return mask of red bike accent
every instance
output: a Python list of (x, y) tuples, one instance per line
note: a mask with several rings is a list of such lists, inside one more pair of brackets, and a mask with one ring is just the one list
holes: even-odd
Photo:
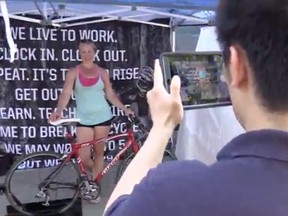
[(128, 149), (130, 146), (132, 150), (132, 152), (136, 154), (139, 150), (139, 147), (135, 140), (134, 132), (132, 127), (129, 127), (126, 133), (109, 136), (106, 138), (102, 138), (86, 142), (80, 143), (75, 142), (75, 141), (72, 134), (68, 132), (65, 136), (70, 143), (71, 143), (72, 151), (66, 155), (64, 162), (65, 163), (69, 162), (73, 156), (74, 157), (76, 158), (76, 162), (80, 170), (81, 174), (82, 175), (86, 175), (86, 171), (85, 170), (84, 165), (78, 153), (79, 149), (83, 148), (84, 147), (95, 145), (105, 142), (107, 142), (114, 139), (126, 137), (127, 139), (125, 144), (123, 148), (105, 168), (97, 176), (93, 181), (98, 182), (101, 180), (101, 179), (120, 158)]

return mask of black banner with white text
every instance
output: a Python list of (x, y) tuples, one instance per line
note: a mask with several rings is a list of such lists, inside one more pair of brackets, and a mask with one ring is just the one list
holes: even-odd
[[(109, 71), (110, 78), (113, 88), (123, 103), (128, 106), (136, 102), (138, 88), (134, 85), (138, 77), (139, 68), (146, 66), (153, 67), (154, 61), (162, 52), (170, 50), (170, 29), (141, 24), (124, 22), (110, 22), (93, 24), (65, 29), (46, 27), (31, 23), (14, 20), (10, 20), (12, 36), (18, 49), (14, 63), (9, 62), (10, 57), (8, 44), (6, 40), (4, 22), (0, 20), (1, 25), (0, 40), (0, 148), (9, 153), (20, 155), (41, 151), (52, 151), (60, 153), (68, 152), (72, 149), (63, 136), (64, 129), (61, 125), (57, 127), (50, 125), (47, 121), (48, 116), (54, 111), (65, 80), (65, 75), (69, 68), (73, 67), (80, 63), (80, 57), (77, 48), (79, 41), (87, 39), (94, 41), (97, 47), (95, 62)], [(107, 143), (105, 159), (110, 161), (125, 144), (125, 140), (113, 140)], [(63, 114), (63, 118), (75, 118), (75, 99), (72, 93), (71, 99)], [(112, 123), (110, 135), (126, 132), (124, 122)], [(139, 105), (143, 111), (141, 116), (149, 119), (147, 103)], [(112, 112), (116, 116), (123, 115), (122, 111), (111, 105)]]

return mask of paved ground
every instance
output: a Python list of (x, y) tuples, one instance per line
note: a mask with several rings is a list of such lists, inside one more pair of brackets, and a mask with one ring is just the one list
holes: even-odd
[[(105, 205), (115, 185), (116, 171), (118, 167), (118, 165), (115, 166), (111, 168), (111, 169), (103, 179), (101, 183), (102, 187), (102, 198), (100, 203), (98, 204), (92, 204), (86, 201), (82, 200), (82, 215), (81, 214), (79, 210), (80, 209), (75, 209), (68, 213), (63, 215), (75, 216), (102, 216)], [(21, 176), (21, 181), (19, 177), (17, 186), (22, 184), (23, 188), (18, 188), (18, 189), (21, 193), (23, 199), (28, 199), (29, 192), (33, 191), (34, 187), (32, 189), (32, 182), (31, 184), (32, 179), (37, 179), (38, 175), (34, 174), (34, 177), (31, 173), (27, 174), (28, 176), (29, 174), (29, 178)], [(18, 216), (20, 215), (15, 213), (11, 214), (7, 214), (7, 207), (9, 204), (5, 196), (6, 195), (0, 195), (0, 216)], [(4, 177), (0, 177), (0, 183), (4, 182)], [(79, 206), (75, 206), (75, 208), (79, 208)], [(30, 187), (28, 186), (31, 185)]]
[[(79, 200), (79, 205), (74, 208), (71, 212), (67, 212), (67, 214), (59, 215), (58, 216), (102, 216), (107, 201), (110, 195), (114, 188), (115, 184), (116, 175), (118, 168), (118, 164), (114, 165), (104, 177), (101, 182), (102, 187), (102, 191), (101, 202), (98, 204), (92, 204), (86, 201)], [(14, 180), (17, 184), (18, 188), (14, 189), (19, 195), (24, 200), (29, 203), (31, 199), (31, 195), (36, 193), (32, 191), (38, 188), (33, 185), (33, 181), (39, 183), (39, 178), (47, 177), (47, 168), (45, 172), (41, 172), (42, 169), (36, 169), (40, 171), (34, 172), (25, 171), (21, 172), (21, 171), (16, 175)], [(0, 195), (0, 216), (20, 216), (20, 214), (14, 213), (7, 214), (7, 208), (10, 204), (7, 200), (5, 195)], [(60, 193), (55, 195), (59, 200), (63, 194), (62, 190)], [(65, 182), (69, 179), (69, 171), (65, 175), (60, 175), (66, 177)], [(0, 177), (0, 184), (4, 182), (4, 177)], [(82, 208), (82, 215), (81, 214), (81, 209), (78, 208)]]

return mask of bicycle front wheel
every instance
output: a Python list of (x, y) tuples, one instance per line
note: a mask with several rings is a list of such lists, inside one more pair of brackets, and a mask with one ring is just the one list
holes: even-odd
[(79, 184), (80, 178), (79, 170), (71, 160), (65, 163), (61, 160), (61, 155), (51, 152), (39, 152), (29, 155), (25, 155), (14, 163), (6, 175), (5, 184), (6, 189), (5, 192), (7, 199), (13, 208), (22, 214), (30, 216), (35, 215), (49, 215), (49, 216), (61, 214), (71, 208), (77, 200), (79, 196), (80, 190)]
[[(136, 155), (135, 153), (132, 153), (126, 158), (125, 159), (119, 167), (118, 169), (117, 178), (117, 182), (119, 181), (126, 169), (130, 163)], [(168, 150), (165, 150), (163, 157), (162, 163), (166, 163), (165, 162), (177, 160), (177, 157), (173, 153)]]

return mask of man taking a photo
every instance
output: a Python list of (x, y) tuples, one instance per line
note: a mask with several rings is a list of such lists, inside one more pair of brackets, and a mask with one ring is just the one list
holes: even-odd
[(175, 127), (181, 120), (183, 113), (183, 109), (180, 98), (180, 78), (176, 76), (172, 79), (170, 95), (164, 88), (161, 70), (157, 63), (154, 74), (154, 86), (147, 96), (153, 122), (153, 126), (147, 139), (140, 151), (131, 163), (122, 177), (111, 196), (106, 208), (105, 216), (189, 216), (288, 216), (288, 62), (288, 0), (220, 0), (217, 10), (216, 24), (219, 42), (222, 47), (226, 68), (225, 76), (236, 117), (246, 132), (232, 140), (218, 153), (217, 162), (209, 167), (197, 161), (177, 161), (158, 165), (161, 161), (165, 146)]

